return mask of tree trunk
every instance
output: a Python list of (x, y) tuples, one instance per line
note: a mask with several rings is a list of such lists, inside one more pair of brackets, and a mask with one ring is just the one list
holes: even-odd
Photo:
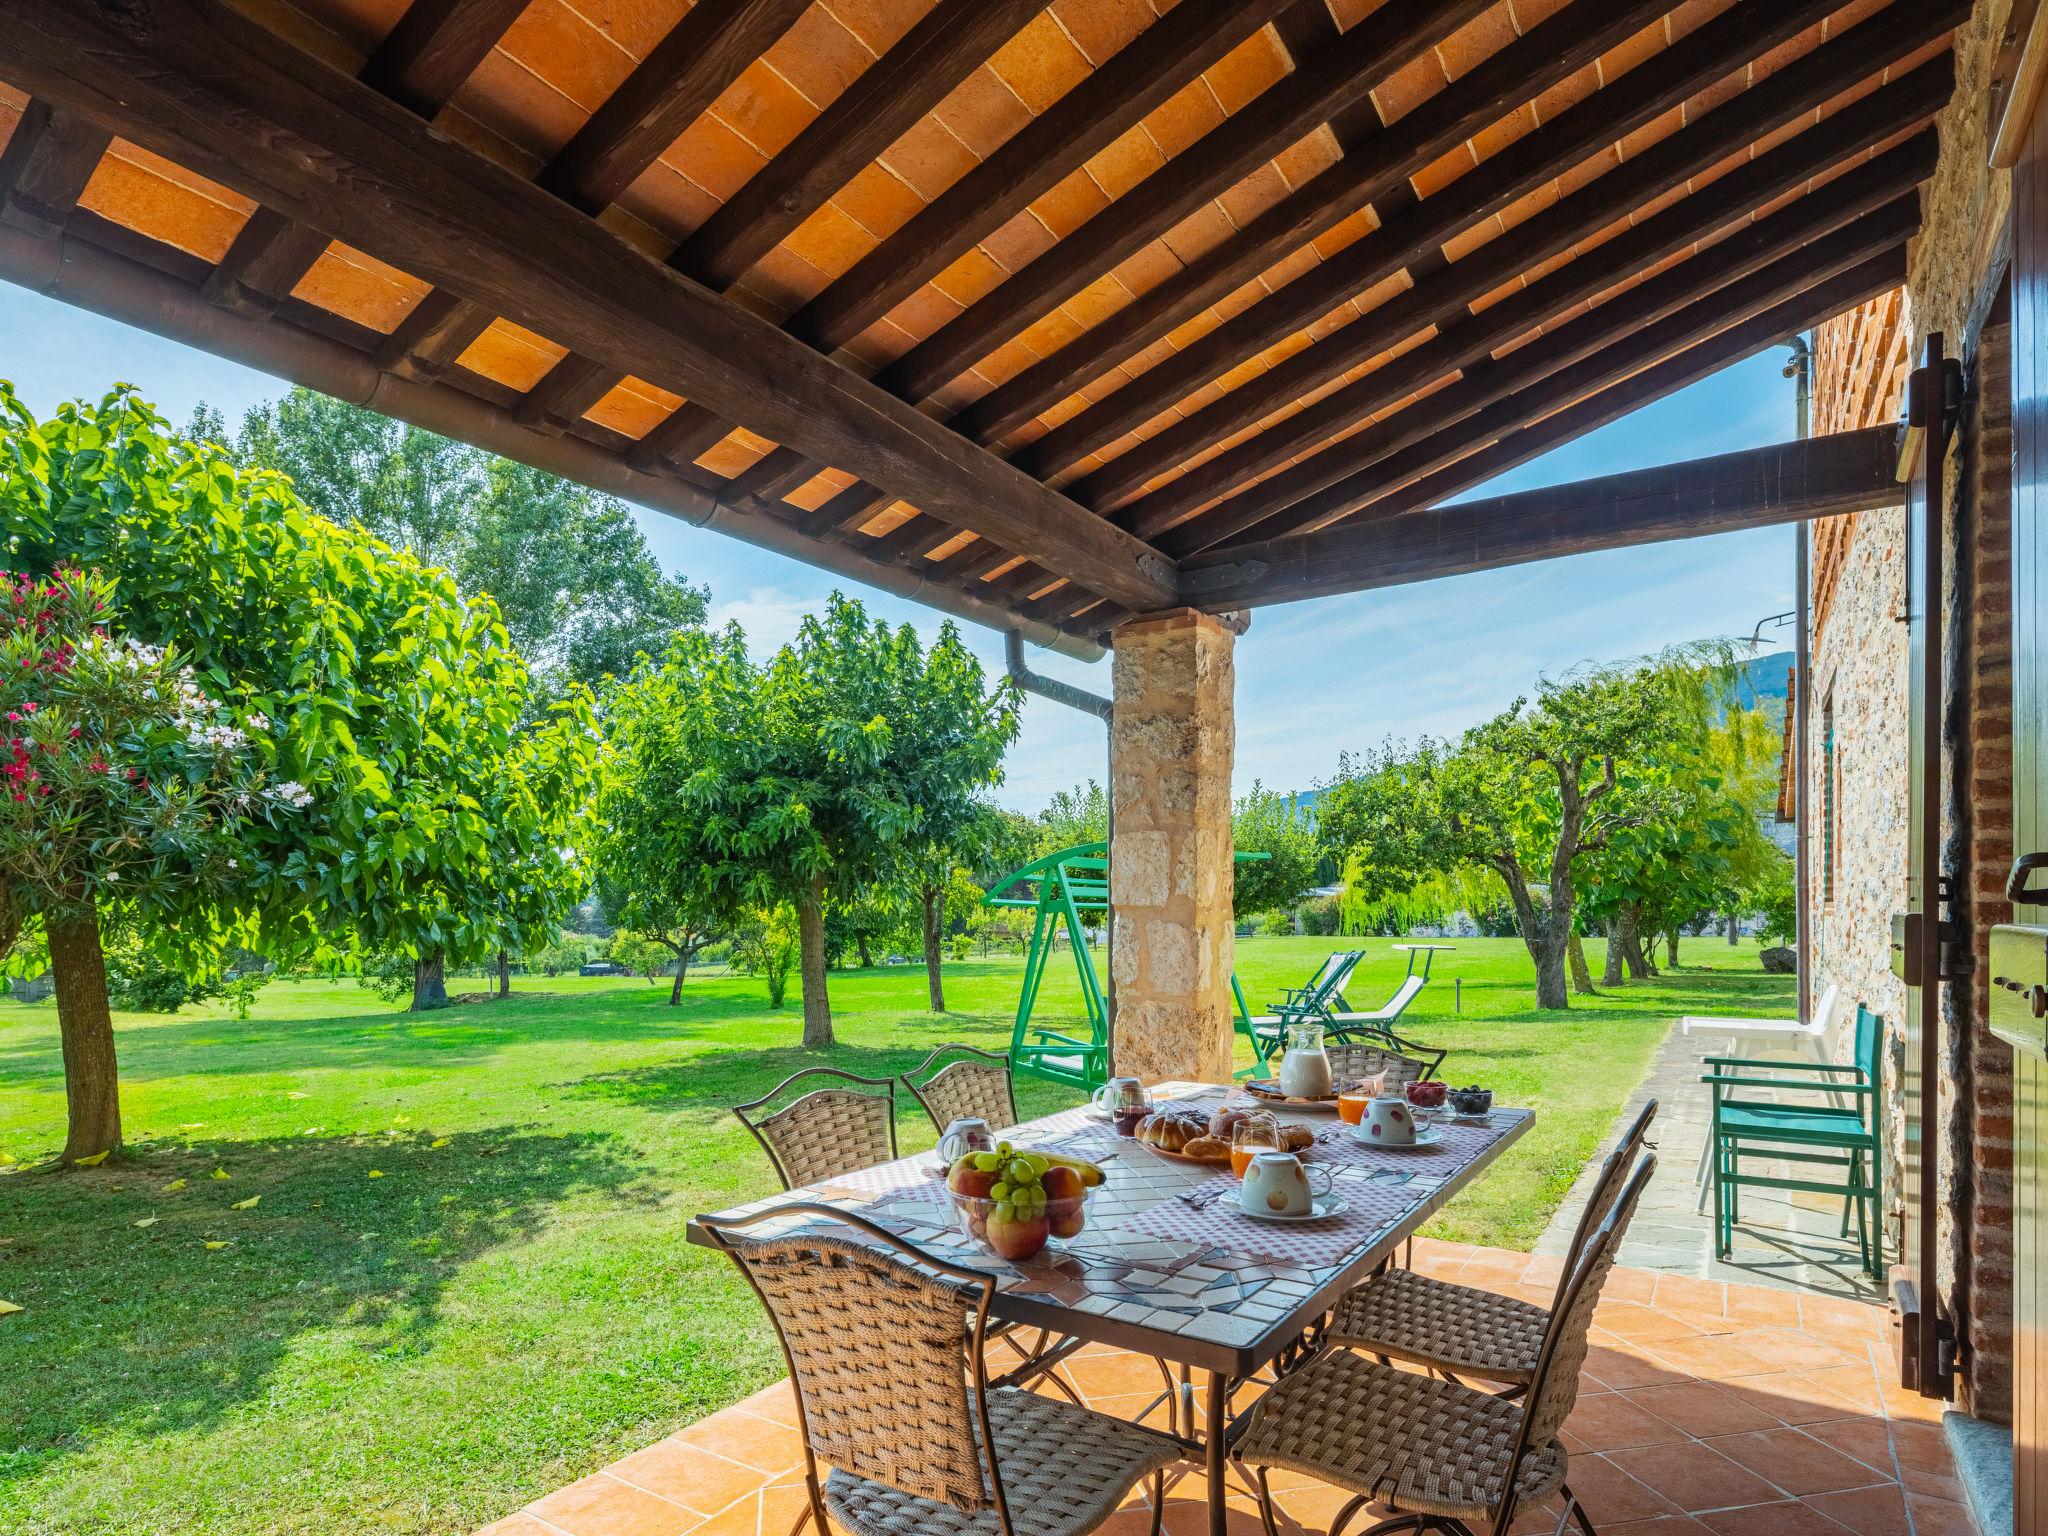
[(1531, 951), (1536, 963), (1537, 989), (1537, 1005), (1540, 1009), (1569, 1009), (1566, 978), (1566, 946), (1545, 941)]
[(668, 1002), (670, 1007), (679, 1006), (687, 963), (679, 956)]
[(823, 878), (816, 881), (797, 905), (800, 943), (800, 976), (804, 1010), (803, 1043), (806, 1048), (827, 1049), (835, 1044), (829, 1003), (823, 905)]
[(1679, 943), (1681, 935), (1678, 928), (1674, 926), (1665, 934), (1666, 948), (1666, 969), (1675, 970), (1679, 967)]
[(1740, 919), (1738, 914), (1731, 912), (1726, 917), (1726, 928), (1727, 940), (1730, 946), (1737, 946), (1740, 941)]
[(1643, 935), (1638, 920), (1632, 922), (1628, 935), (1628, 941), (1624, 952), (1630, 978), (1634, 980), (1650, 979), (1657, 975), (1657, 970), (1645, 947)]
[(115, 1149), (121, 1141), (117, 1062), (106, 982), (105, 964), (93, 899), (88, 892), (67, 917), (46, 917), (46, 936), (52, 969), (65, 1075), (68, 1127), (62, 1161), (66, 1164)]
[(943, 1013), (946, 1007), (943, 988), (939, 900), (941, 891), (927, 887), (922, 894), (922, 925), (924, 956), (928, 979), (929, 1009), (935, 1013)]
[(1602, 979), (1602, 984), (1609, 987), (1625, 986), (1627, 979), (1627, 953), (1634, 931), (1636, 919), (1632, 909), (1620, 908), (1609, 919)]
[(855, 943), (860, 966), (864, 969), (872, 968), (874, 964), (871, 953), (867, 934), (863, 930), (855, 933)]
[(498, 997), (510, 997), (510, 978), (509, 953), (501, 947), (497, 955), (498, 987)]
[(1567, 956), (1574, 992), (1580, 995), (1593, 995), (1595, 990), (1593, 981), (1584, 952), (1581, 939), (1574, 928), (1567, 945)]
[(445, 983), (444, 953), (436, 951), (430, 955), (416, 960), (413, 996), (410, 1011), (421, 1012), (442, 1008), (448, 1005)]

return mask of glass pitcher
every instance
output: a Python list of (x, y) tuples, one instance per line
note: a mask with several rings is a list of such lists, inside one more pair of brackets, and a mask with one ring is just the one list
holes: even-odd
[(1286, 1051), (1279, 1068), (1278, 1079), (1282, 1092), (1293, 1098), (1324, 1100), (1332, 1096), (1332, 1072), (1324, 1047), (1324, 1027), (1319, 1022), (1303, 1021), (1289, 1024), (1286, 1029)]

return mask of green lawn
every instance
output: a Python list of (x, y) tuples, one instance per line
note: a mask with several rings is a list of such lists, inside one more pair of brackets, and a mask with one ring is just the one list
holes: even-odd
[[(770, 1013), (752, 980), (707, 975), (670, 1011), (666, 983), (533, 979), (513, 1000), (409, 1018), (350, 984), (273, 984), (246, 1022), (209, 1010), (119, 1021), (129, 1152), (97, 1170), (52, 1173), (64, 1100), (52, 1010), (0, 1003), (0, 1206), (0, 1296), (25, 1308), (0, 1324), (0, 1532), (35, 1533), (466, 1532), (761, 1385), (780, 1370), (756, 1304), (729, 1270), (681, 1240), (687, 1216), (766, 1191), (773, 1181), (758, 1151), (725, 1110), (806, 1063), (795, 1008)], [(1514, 941), (1466, 941), (1408, 1015), (1413, 1034), (1453, 1051), (1445, 1072), (1541, 1110), (1537, 1127), (1437, 1225), (1444, 1235), (1513, 1246), (1530, 1244), (1678, 1012), (1790, 1013), (1791, 979), (1761, 976), (1752, 946), (1689, 940), (1684, 972), (1556, 1016), (1531, 1011), (1528, 962)], [(954, 966), (944, 1018), (922, 1012), (922, 972), (910, 967), (835, 975), (839, 1064), (873, 1074), (903, 1070), (941, 1041), (1004, 1042), (1019, 975), (1014, 959)], [(1240, 973), (1253, 1000), (1306, 979), (1333, 940), (1266, 939), (1240, 945)], [(1402, 970), (1385, 940), (1372, 940), (1352, 1000), (1384, 997)], [(1027, 1116), (1073, 1102), (1073, 1091), (1027, 1082), (1021, 1095)], [(1048, 994), (1048, 1015), (1077, 1007), (1070, 970)], [(906, 1098), (905, 1150), (933, 1139)]]

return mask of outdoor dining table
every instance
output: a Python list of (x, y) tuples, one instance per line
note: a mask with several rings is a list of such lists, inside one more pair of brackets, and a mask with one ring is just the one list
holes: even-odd
[[(1231, 1393), (1266, 1367), (1300, 1353), (1305, 1334), (1354, 1286), (1382, 1264), (1530, 1127), (1534, 1112), (1499, 1105), (1481, 1122), (1441, 1121), (1436, 1144), (1404, 1150), (1362, 1145), (1333, 1114), (1281, 1111), (1278, 1118), (1312, 1127), (1319, 1137), (1304, 1160), (1327, 1168), (1348, 1209), (1324, 1221), (1283, 1224), (1256, 1220), (1239, 1212), (1230, 1171), (1165, 1157), (1114, 1130), (1083, 1106), (1022, 1123), (998, 1134), (1019, 1146), (1104, 1161), (1105, 1182), (1092, 1193), (1083, 1233), (1021, 1263), (1006, 1263), (960, 1229), (934, 1153), (924, 1152), (712, 1214), (708, 1220), (733, 1219), (801, 1200), (857, 1213), (941, 1258), (984, 1270), (997, 1280), (990, 1319), (1062, 1337), (1001, 1381), (1021, 1385), (1050, 1371), (1088, 1342), (1107, 1343), (1181, 1367), (1173, 1406), (1175, 1432), (1205, 1467), (1210, 1532), (1224, 1536)], [(1177, 1081), (1153, 1089), (1155, 1102), (1207, 1108), (1244, 1095), (1227, 1086)], [(1191, 1374), (1207, 1372), (1205, 1400), (1197, 1427)], [(711, 1245), (698, 1220), (690, 1222), (689, 1240)]]

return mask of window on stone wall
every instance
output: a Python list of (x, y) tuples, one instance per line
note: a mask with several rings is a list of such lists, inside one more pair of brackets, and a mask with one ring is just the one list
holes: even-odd
[(1838, 798), (1835, 729), (1831, 695), (1823, 706), (1820, 762), (1821, 772), (1820, 798), (1821, 804), (1821, 896), (1824, 903), (1832, 902), (1835, 893), (1839, 844), (1837, 821)]

